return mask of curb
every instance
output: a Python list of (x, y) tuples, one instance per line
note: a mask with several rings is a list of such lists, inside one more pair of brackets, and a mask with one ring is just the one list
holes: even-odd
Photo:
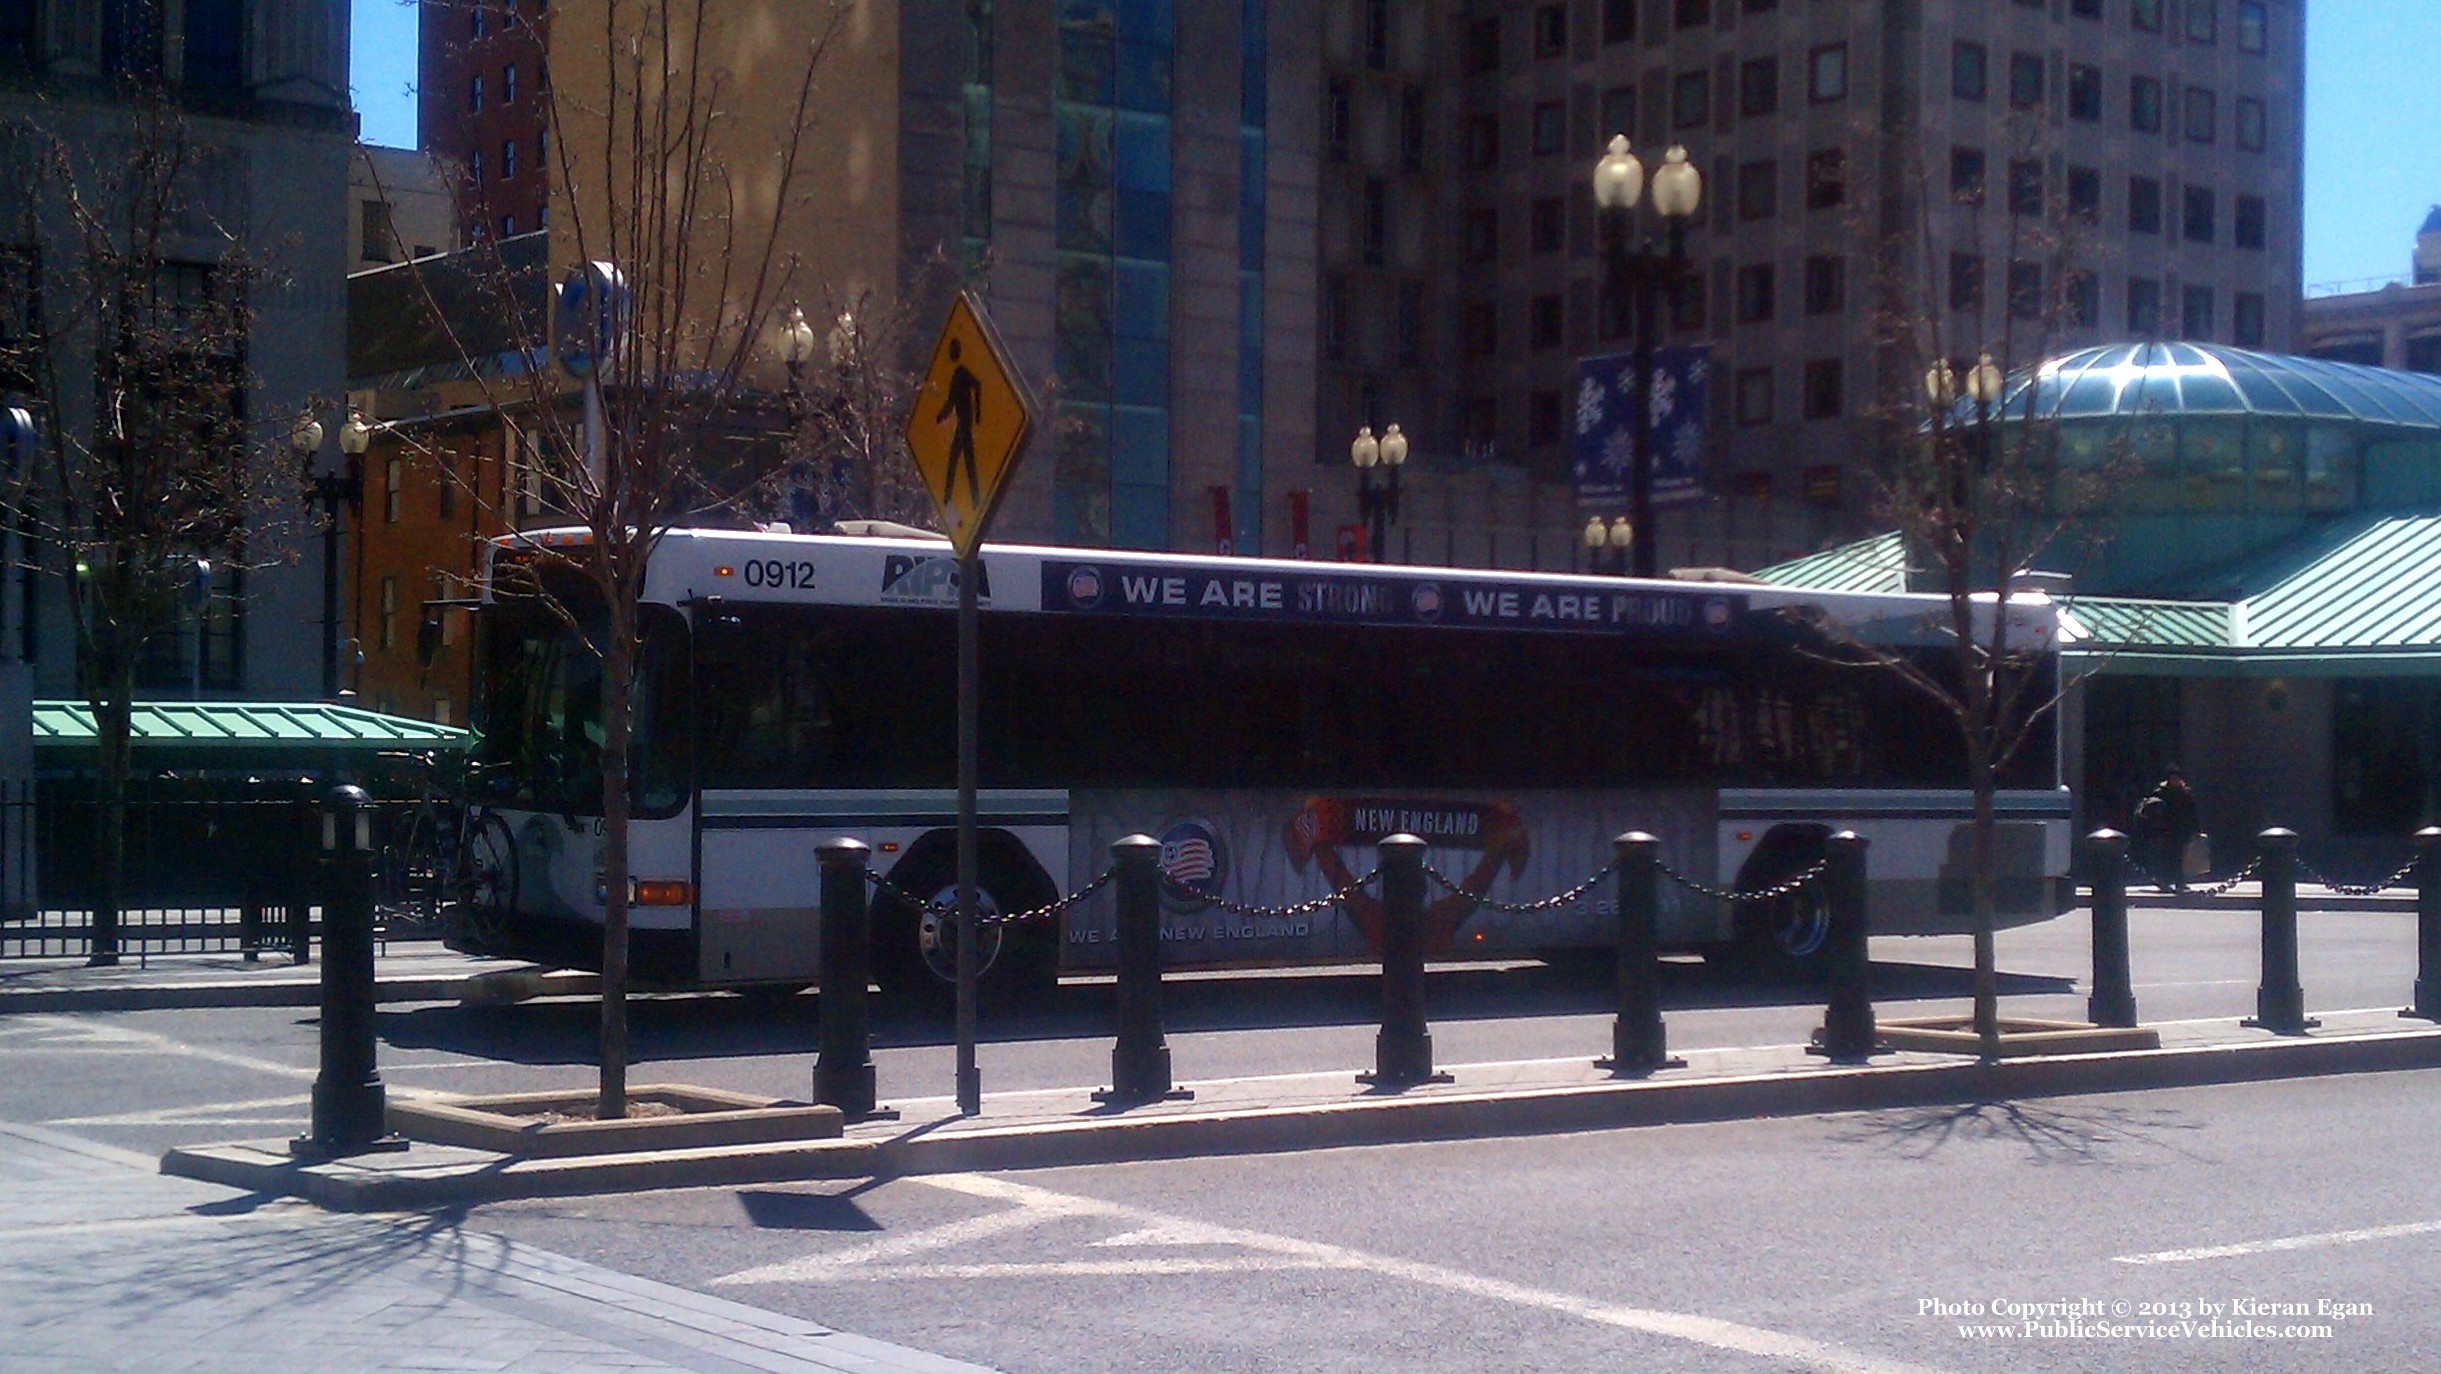
[[(307, 977), (0, 991), (0, 1016), (29, 1013), (104, 1012), (247, 1007), (313, 1007), (321, 1003), (320, 975)], [(375, 979), (375, 999), (378, 1004), (455, 1001), (495, 1005), (552, 996), (591, 995), (599, 991), (599, 976), (581, 973), (501, 970), (472, 974), (401, 976)]]
[(2426, 1030), (1981, 1062), (1840, 1067), (1676, 1082), (1647, 1080), (1209, 1113), (1046, 1123), (937, 1136), (912, 1133), (885, 1140), (837, 1140), (570, 1159), (514, 1159), (495, 1155), (417, 1166), (390, 1155), (371, 1163), (298, 1164), (275, 1141), (181, 1148), (164, 1155), (160, 1171), (261, 1193), (296, 1196), (335, 1211), (406, 1210), (524, 1198), (809, 1180), (1023, 1169), (1481, 1138), (2208, 1085), (2441, 1067), (2441, 1028)]

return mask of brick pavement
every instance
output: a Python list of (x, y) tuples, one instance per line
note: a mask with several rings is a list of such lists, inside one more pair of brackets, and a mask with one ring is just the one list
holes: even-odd
[(86, 1374), (98, 1370), (248, 1374), (320, 1374), (331, 1369), (472, 1370), (562, 1374), (576, 1370), (695, 1371), (782, 1374), (978, 1374), (978, 1368), (825, 1328), (813, 1323), (631, 1277), (464, 1228), (443, 1216), (334, 1216), (312, 1208), (158, 1174), (152, 1159), (38, 1128), (0, 1123), (0, 1292), (0, 1366), (16, 1374)]

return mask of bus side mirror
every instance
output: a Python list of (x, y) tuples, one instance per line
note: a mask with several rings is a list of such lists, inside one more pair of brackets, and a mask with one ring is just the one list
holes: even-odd
[(437, 658), (442, 642), (442, 628), (440, 616), (446, 612), (428, 611), (419, 624), (416, 642), (416, 654), (420, 669), (429, 669)]
[(700, 665), (724, 666), (734, 663), (742, 655), (744, 623), (740, 617), (725, 610), (722, 597), (705, 597), (698, 604), (693, 627), (695, 660)]

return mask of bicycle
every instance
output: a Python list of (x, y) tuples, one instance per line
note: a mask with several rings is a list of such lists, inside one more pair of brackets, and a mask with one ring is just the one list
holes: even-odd
[[(423, 772), (419, 797), (383, 853), (377, 904), (390, 918), (439, 930), (452, 923), (479, 949), (497, 945), (517, 896), (518, 870), (514, 838), (499, 815), (465, 800), (463, 786), (451, 787), (443, 777), (444, 765), (431, 754), (407, 755)], [(466, 774), (481, 766), (470, 762), (461, 765)]]

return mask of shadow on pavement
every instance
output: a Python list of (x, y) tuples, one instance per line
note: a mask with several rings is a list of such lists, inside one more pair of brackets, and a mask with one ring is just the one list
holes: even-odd
[(2174, 1133), (2201, 1130), (2203, 1125), (2171, 1109), (2123, 1107), (2106, 1103), (2061, 1104), (2038, 1101), (1988, 1101), (1869, 1112), (1856, 1119), (1853, 1127), (1831, 1134), (1834, 1142), (1878, 1148), (1910, 1160), (1924, 1160), (1948, 1150), (1995, 1140), (2023, 1147), (2030, 1162), (2041, 1164), (2099, 1164), (2112, 1162), (2114, 1147), (2131, 1145), (2189, 1152), (2176, 1146)]
[[(1377, 1024), (1379, 1008), (1378, 974), (1369, 969), (1173, 978), (1162, 990), (1167, 1030), (1180, 1033)], [(598, 1003), (589, 997), (501, 1005), (431, 1004), (383, 1010), (377, 1022), (384, 1043), (393, 1049), (433, 1049), (523, 1064), (592, 1064), (598, 1049)], [(817, 1047), (817, 998), (690, 994), (638, 996), (629, 1003), (632, 1063), (813, 1052)], [(1600, 1014), (1612, 1011), (1611, 970), (1598, 960), (1441, 970), (1428, 976), (1427, 998), (1431, 1019), (1443, 1022)], [(1085, 1039), (1109, 1036), (1115, 1020), (1114, 989), (1106, 980), (1065, 982), (1046, 1005), (1015, 1010), (988, 1008), (980, 1026), (990, 1042)], [(1695, 962), (1672, 960), (1661, 967), (1665, 1011), (1819, 1005), (1823, 994), (1816, 986), (1760, 980)], [(882, 999), (874, 1005), (873, 1036), (877, 1049), (950, 1044), (953, 1030), (941, 999)], [(1874, 966), (1874, 997), (1880, 1003), (1969, 997), (1971, 972), (1944, 965), (1883, 962)], [(2075, 986), (2068, 978), (2002, 973), (2003, 996), (2066, 994)]]

